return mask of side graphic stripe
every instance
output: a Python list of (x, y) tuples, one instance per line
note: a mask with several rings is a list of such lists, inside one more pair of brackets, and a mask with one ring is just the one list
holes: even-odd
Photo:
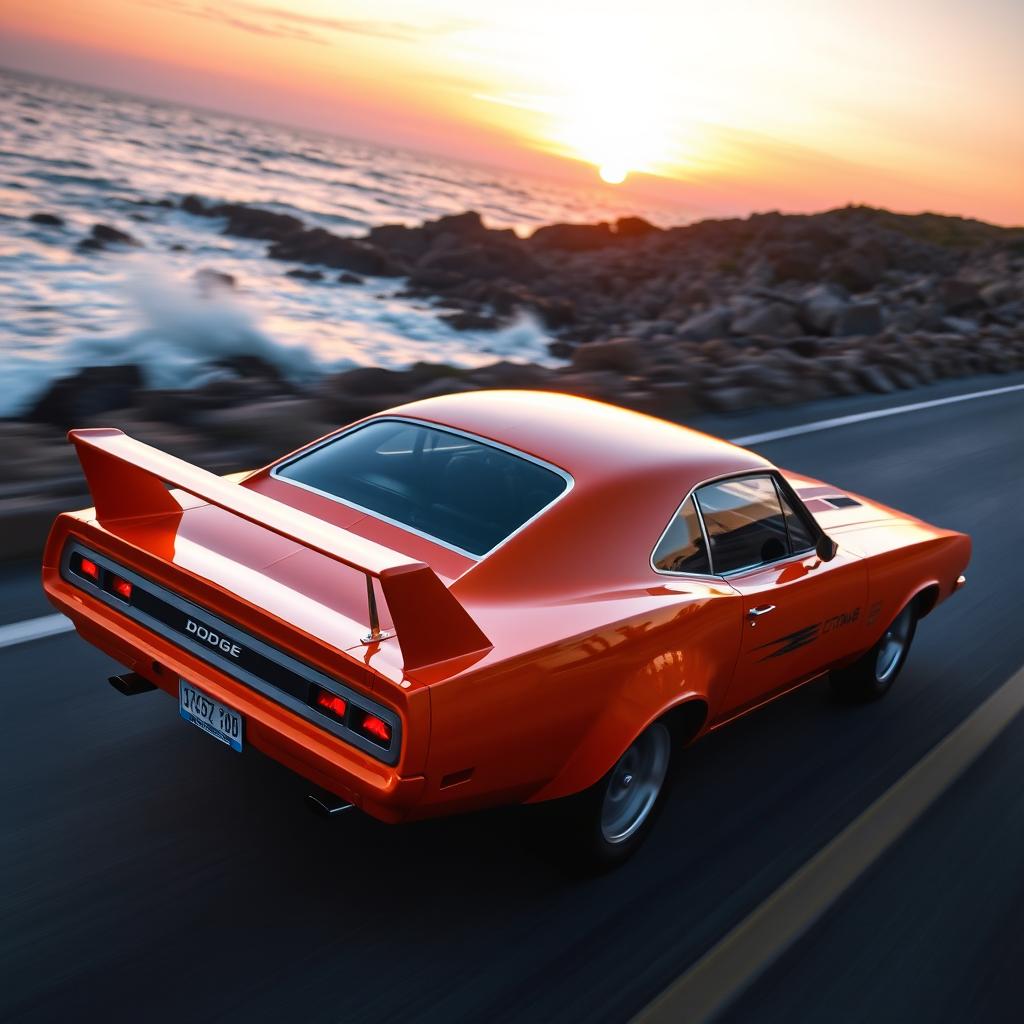
[(821, 624), (820, 622), (802, 628), (794, 632), (772, 640), (758, 646), (755, 650), (759, 650), (781, 644), (779, 648), (765, 655), (759, 660), (764, 661), (790, 653), (815, 641), (819, 637)]

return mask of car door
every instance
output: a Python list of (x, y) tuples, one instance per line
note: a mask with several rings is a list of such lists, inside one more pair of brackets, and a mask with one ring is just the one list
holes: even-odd
[(754, 705), (814, 675), (860, 649), (864, 629), (867, 574), (864, 560), (840, 547), (832, 561), (822, 561), (814, 551), (819, 530), (786, 483), (772, 473), (742, 475), (699, 487), (695, 495), (707, 539), (714, 574), (723, 576), (742, 597), (744, 612), (739, 654), (723, 712), (734, 713)]

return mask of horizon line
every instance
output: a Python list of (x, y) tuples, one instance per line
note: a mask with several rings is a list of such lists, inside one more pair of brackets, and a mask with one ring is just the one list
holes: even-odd
[[(573, 190), (573, 185), (541, 171), (522, 171), (511, 167), (425, 149), (402, 142), (392, 142), (313, 127), (309, 125), (263, 117), (214, 106), (207, 106), (148, 92), (143, 92), (89, 82), (52, 73), (11, 66), (2, 62), (0, 72), (157, 105), (174, 107), (202, 114), (234, 118), (251, 123), (342, 142), (374, 146), (453, 164), (477, 168), (528, 180), (539, 179), (559, 188)], [(864, 209), (906, 217), (937, 217), (977, 224), (1007, 232), (1024, 231), (1024, 223), (1001, 223), (962, 213), (953, 213), (924, 208), (912, 210), (880, 206), (850, 199), (810, 212), (773, 207), (758, 209), (751, 206), (745, 214), (723, 215), (702, 211), (692, 219), (675, 222), (670, 227), (687, 226), (709, 220), (748, 220), (753, 217), (771, 215), (812, 217), (847, 209)], [(639, 171), (637, 177), (650, 179), (683, 189), (687, 187), (683, 180)], [(557, 155), (553, 157), (568, 167), (590, 166), (586, 160)], [(666, 204), (665, 200), (649, 195), (644, 197), (654, 204)]]

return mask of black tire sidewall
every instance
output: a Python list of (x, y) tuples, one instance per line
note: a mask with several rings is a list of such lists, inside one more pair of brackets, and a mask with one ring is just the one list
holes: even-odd
[(610, 842), (604, 837), (601, 821), (605, 795), (618, 762), (595, 784), (575, 795), (537, 805), (537, 824), (544, 834), (535, 838), (541, 838), (541, 853), (569, 874), (580, 876), (599, 874), (612, 869), (629, 859), (647, 838), (666, 803), (672, 785), (675, 763), (675, 752), (670, 730), (669, 762), (655, 802), (636, 831), (626, 839), (617, 843)]
[(913, 603), (908, 606), (904, 606), (888, 625), (880, 638), (867, 652), (851, 665), (831, 672), (830, 677), (833, 690), (842, 700), (859, 702), (877, 700), (887, 694), (901, 673), (908, 657), (916, 632), (918, 615), (913, 611), (906, 643), (889, 678), (883, 682), (878, 678), (877, 661), (887, 631)]
[[(888, 679), (884, 682), (879, 679), (877, 669), (877, 658), (885, 638), (885, 633), (869, 654), (873, 659), (872, 673), (875, 684), (874, 688), (878, 696), (884, 695), (891, 688), (902, 671), (908, 657), (916, 633), (917, 623), (917, 615), (912, 612), (907, 638), (902, 650), (899, 654), (896, 664)], [(899, 619), (898, 615), (893, 621), (893, 624)], [(906, 609), (905, 607), (899, 614), (902, 615)]]

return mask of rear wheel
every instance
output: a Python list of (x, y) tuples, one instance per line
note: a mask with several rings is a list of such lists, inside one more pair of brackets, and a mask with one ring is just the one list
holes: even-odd
[(608, 870), (627, 860), (647, 836), (666, 795), (669, 763), (671, 759), (671, 735), (665, 723), (655, 722), (636, 738), (608, 773), (592, 787), (574, 796), (542, 805), (544, 852), (563, 867), (577, 873), (590, 873)]
[(876, 645), (856, 662), (845, 668), (831, 672), (831, 683), (836, 693), (846, 699), (865, 701), (878, 699), (887, 693), (904, 665), (915, 633), (917, 618), (915, 602), (911, 602), (895, 618)]

